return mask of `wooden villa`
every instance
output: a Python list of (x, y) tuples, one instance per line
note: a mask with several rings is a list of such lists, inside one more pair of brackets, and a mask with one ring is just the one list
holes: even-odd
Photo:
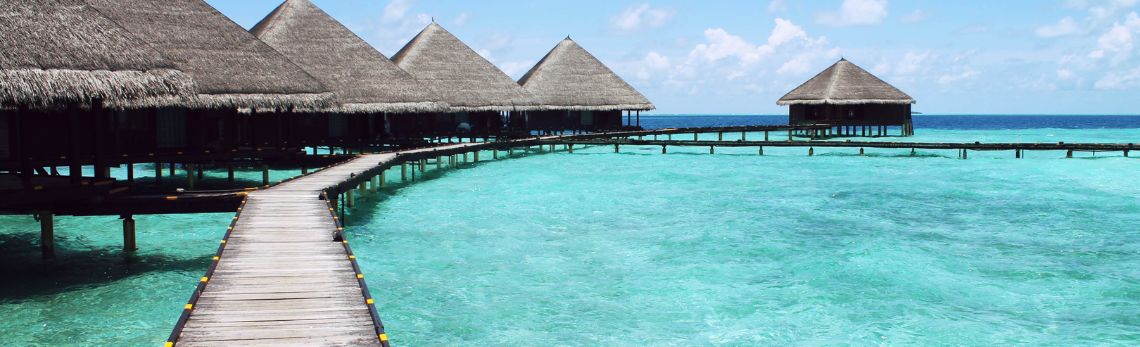
[(842, 59), (782, 97), (776, 104), (790, 106), (789, 125), (827, 125), (832, 127), (831, 133), (836, 135), (877, 136), (886, 136), (890, 126), (899, 126), (902, 136), (910, 136), (914, 134), (913, 130), (911, 106), (916, 101), (905, 93), (845, 59)]
[[(5, 48), (0, 54), (0, 172), (0, 191), (5, 191), (0, 210), (18, 203), (33, 203), (40, 199), (78, 199), (88, 194), (73, 194), (73, 188), (110, 190), (109, 167), (117, 164), (120, 154), (132, 150), (122, 137), (132, 131), (121, 114), (135, 109), (176, 105), (194, 93), (196, 88), (190, 76), (178, 70), (176, 65), (80, 0), (5, 1), (0, 6), (0, 28), (4, 28), (0, 42)], [(83, 178), (84, 166), (93, 166), (93, 179)], [(7, 194), (14, 191), (37, 194), (20, 198)], [(59, 174), (58, 167), (70, 168), (66, 178)], [(58, 189), (65, 190), (59, 197), (50, 193)]]
[(303, 118), (281, 116), (294, 110), (327, 108), (334, 105), (333, 95), (318, 81), (288, 59), (202, 0), (87, 0), (92, 6), (173, 61), (177, 67), (193, 77), (198, 87), (198, 93), (181, 107), (148, 110), (134, 116), (128, 127), (138, 131), (123, 140), (134, 142), (131, 147), (142, 153), (167, 153), (178, 156), (184, 164), (199, 161), (225, 161), (232, 157), (260, 156), (294, 151), (302, 146), (300, 133), (308, 129)]
[[(514, 120), (513, 127), (551, 132), (570, 130), (594, 131), (619, 129), (623, 127), (622, 116), (625, 112), (626, 126), (639, 127), (640, 112), (655, 109), (654, 105), (645, 97), (621, 78), (594, 56), (567, 36), (526, 74), (518, 82), (525, 90), (536, 96), (543, 110), (529, 113), (529, 117)], [(631, 121), (630, 115), (636, 112), (636, 121)]]
[(308, 0), (287, 0), (251, 29), (251, 33), (277, 50), (333, 91), (338, 105), (329, 110), (316, 110), (306, 118), (313, 119), (306, 137), (310, 143), (348, 141), (354, 145), (372, 145), (410, 140), (414, 136), (422, 140), (422, 134), (414, 132), (417, 120), (449, 111), (449, 105), (428, 87), (414, 78), (350, 30)]
[(431, 88), (450, 105), (450, 113), (438, 116), (428, 128), (437, 130), (439, 136), (482, 137), (500, 134), (505, 124), (502, 117), (522, 117), (524, 112), (537, 110), (537, 100), (507, 75), (441, 26), (433, 22), (426, 27), (395, 55), (391, 58), (398, 66)]

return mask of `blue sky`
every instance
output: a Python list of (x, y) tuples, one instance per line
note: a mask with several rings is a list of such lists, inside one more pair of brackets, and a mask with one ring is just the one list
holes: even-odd
[[(1140, 114), (1140, 0), (1028, 0), (976, 1), (824, 0), (683, 1), (511, 0), (450, 1), (384, 0), (317, 0), (313, 1), (386, 54), (391, 55), (433, 18), (513, 77), (519, 77), (560, 40), (569, 34), (653, 101), (662, 113), (707, 114), (783, 114), (787, 110), (774, 104), (777, 98), (844, 56), (917, 98), (916, 111), (934, 114)], [(278, 5), (281, 0), (211, 0), (207, 1), (248, 29)]]

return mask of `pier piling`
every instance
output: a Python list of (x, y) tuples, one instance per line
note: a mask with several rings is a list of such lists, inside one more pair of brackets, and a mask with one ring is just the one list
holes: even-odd
[(270, 173), (269, 168), (267, 164), (263, 164), (262, 167), (262, 179), (263, 177), (262, 184), (263, 186), (268, 187), (270, 184)]
[(54, 238), (54, 216), (52, 212), (39, 212), (39, 218), (41, 229), (41, 251), (43, 259), (54, 259), (55, 255)]
[(123, 222), (123, 232), (124, 252), (133, 252), (137, 250), (136, 237), (136, 223), (132, 215), (128, 214), (120, 216)]
[(155, 164), (156, 173), (155, 171), (155, 183), (156, 185), (160, 185), (161, 183), (163, 172), (162, 164), (157, 162)]
[(808, 154), (808, 156), (814, 156), (814, 147), (809, 147)]
[(128, 184), (133, 184), (134, 182), (134, 178), (135, 174), (134, 169), (134, 163), (128, 163), (126, 164), (127, 168), (127, 180)]

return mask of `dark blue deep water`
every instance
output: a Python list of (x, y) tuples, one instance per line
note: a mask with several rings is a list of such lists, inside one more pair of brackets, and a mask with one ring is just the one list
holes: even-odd
[[(914, 122), (916, 129), (979, 130), (1028, 129), (1054, 128), (1059, 129), (1140, 129), (1140, 116), (1076, 116), (1054, 115), (1043, 116), (1025, 115), (915, 115)], [(647, 129), (654, 129), (674, 127), (727, 126), (756, 125), (782, 125), (787, 123), (787, 116), (779, 115), (744, 116), (700, 115), (660, 115), (648, 116), (642, 115), (640, 124)]]

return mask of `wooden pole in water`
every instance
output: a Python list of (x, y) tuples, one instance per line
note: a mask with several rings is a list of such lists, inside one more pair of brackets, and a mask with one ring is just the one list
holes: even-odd
[(127, 163), (127, 178), (128, 184), (133, 184), (134, 182), (135, 175), (134, 168), (134, 163)]
[(173, 179), (176, 175), (176, 167), (175, 163), (171, 162), (173, 163), (169, 163), (169, 177), (170, 175)]
[(405, 162), (401, 162), (401, 181), (406, 183), (407, 179), (407, 163)]
[(694, 132), (696, 133), (693, 134), (693, 141), (699, 141), (699, 137), (698, 139), (699, 133)]
[(567, 144), (567, 149), (570, 154), (573, 154), (573, 149), (574, 145), (572, 144)]
[(865, 154), (864, 148), (860, 148), (859, 150), (859, 154), (860, 156), (864, 156)]
[(718, 141), (723, 141), (724, 132), (722, 131), (723, 132), (718, 132)]
[(809, 147), (808, 156), (813, 156), (814, 154), (814, 147)]
[(436, 169), (438, 170), (442, 169), (442, 165), (443, 157), (436, 157)]
[(1023, 158), (1022, 157), (1021, 149), (1015, 149), (1015, 158), (1019, 159)]
[(39, 218), (41, 226), (41, 251), (43, 259), (52, 259), (55, 257), (54, 236), (54, 221), (53, 219), (54, 215), (49, 211), (39, 212)]
[(663, 145), (662, 144), (662, 149), (661, 153), (663, 154), (667, 154), (667, 146)]
[(383, 188), (385, 186), (386, 182), (386, 171), (382, 171), (379, 176), (378, 182), (378, 186), (381, 188)]
[(353, 191), (352, 189), (348, 189), (345, 195), (346, 202), (346, 206), (349, 208), (353, 208), (355, 204), (354, 201), (354, 196)]
[(769, 131), (765, 131), (764, 134), (764, 141), (767, 142), (769, 141)]
[(910, 155), (913, 157), (916, 156), (916, 149), (914, 148), (913, 147)]
[(765, 147), (762, 146), (758, 147), (758, 154), (759, 156), (763, 156), (764, 154), (764, 148)]
[(187, 180), (188, 188), (192, 190), (195, 189), (196, 181), (195, 168), (195, 164), (191, 163), (187, 163), (189, 164), (184, 164), (187, 174)]
[(155, 180), (155, 184), (157, 185), (161, 185), (163, 170), (161, 163), (156, 162), (155, 165), (156, 171)]
[(1127, 149), (1123, 151), (1123, 156), (1125, 157), (1129, 157), (1129, 154), (1130, 150), (1127, 150)]
[(709, 149), (710, 154), (715, 154), (715, 148), (714, 146), (710, 146)]
[(301, 169), (301, 173), (302, 175), (306, 175), (308, 174), (308, 170), (307, 166), (306, 166), (302, 164)]
[(962, 149), (962, 159), (968, 159), (968, 150), (966, 149)]
[(235, 179), (234, 171), (234, 167), (232, 162), (227, 162), (227, 182), (231, 185), (234, 183)]
[[(480, 160), (479, 156), (480, 152), (480, 151), (477, 150), (473, 152), (473, 161), (474, 163), (478, 163)], [(551, 146), (553, 146), (552, 144)]]
[(426, 172), (426, 159), (421, 159), (423, 160), (419, 160), (419, 165), (420, 171), (421, 173)]
[(1072, 149), (1068, 149), (1066, 154), (1066, 158), (1073, 158), (1073, 151)]
[(269, 186), (270, 184), (270, 172), (269, 168), (267, 164), (263, 164), (262, 167), (262, 178), (263, 178), (262, 182), (263, 186)]
[(129, 252), (133, 252), (137, 250), (136, 237), (136, 224), (132, 214), (121, 215), (123, 222), (123, 229), (124, 251)]
[(498, 151), (497, 149), (493, 149), (492, 152), (493, 156), (493, 160), (497, 160), (498, 158)]
[(620, 145), (618, 144), (614, 144), (614, 153), (619, 153), (620, 148), (619, 147)]

